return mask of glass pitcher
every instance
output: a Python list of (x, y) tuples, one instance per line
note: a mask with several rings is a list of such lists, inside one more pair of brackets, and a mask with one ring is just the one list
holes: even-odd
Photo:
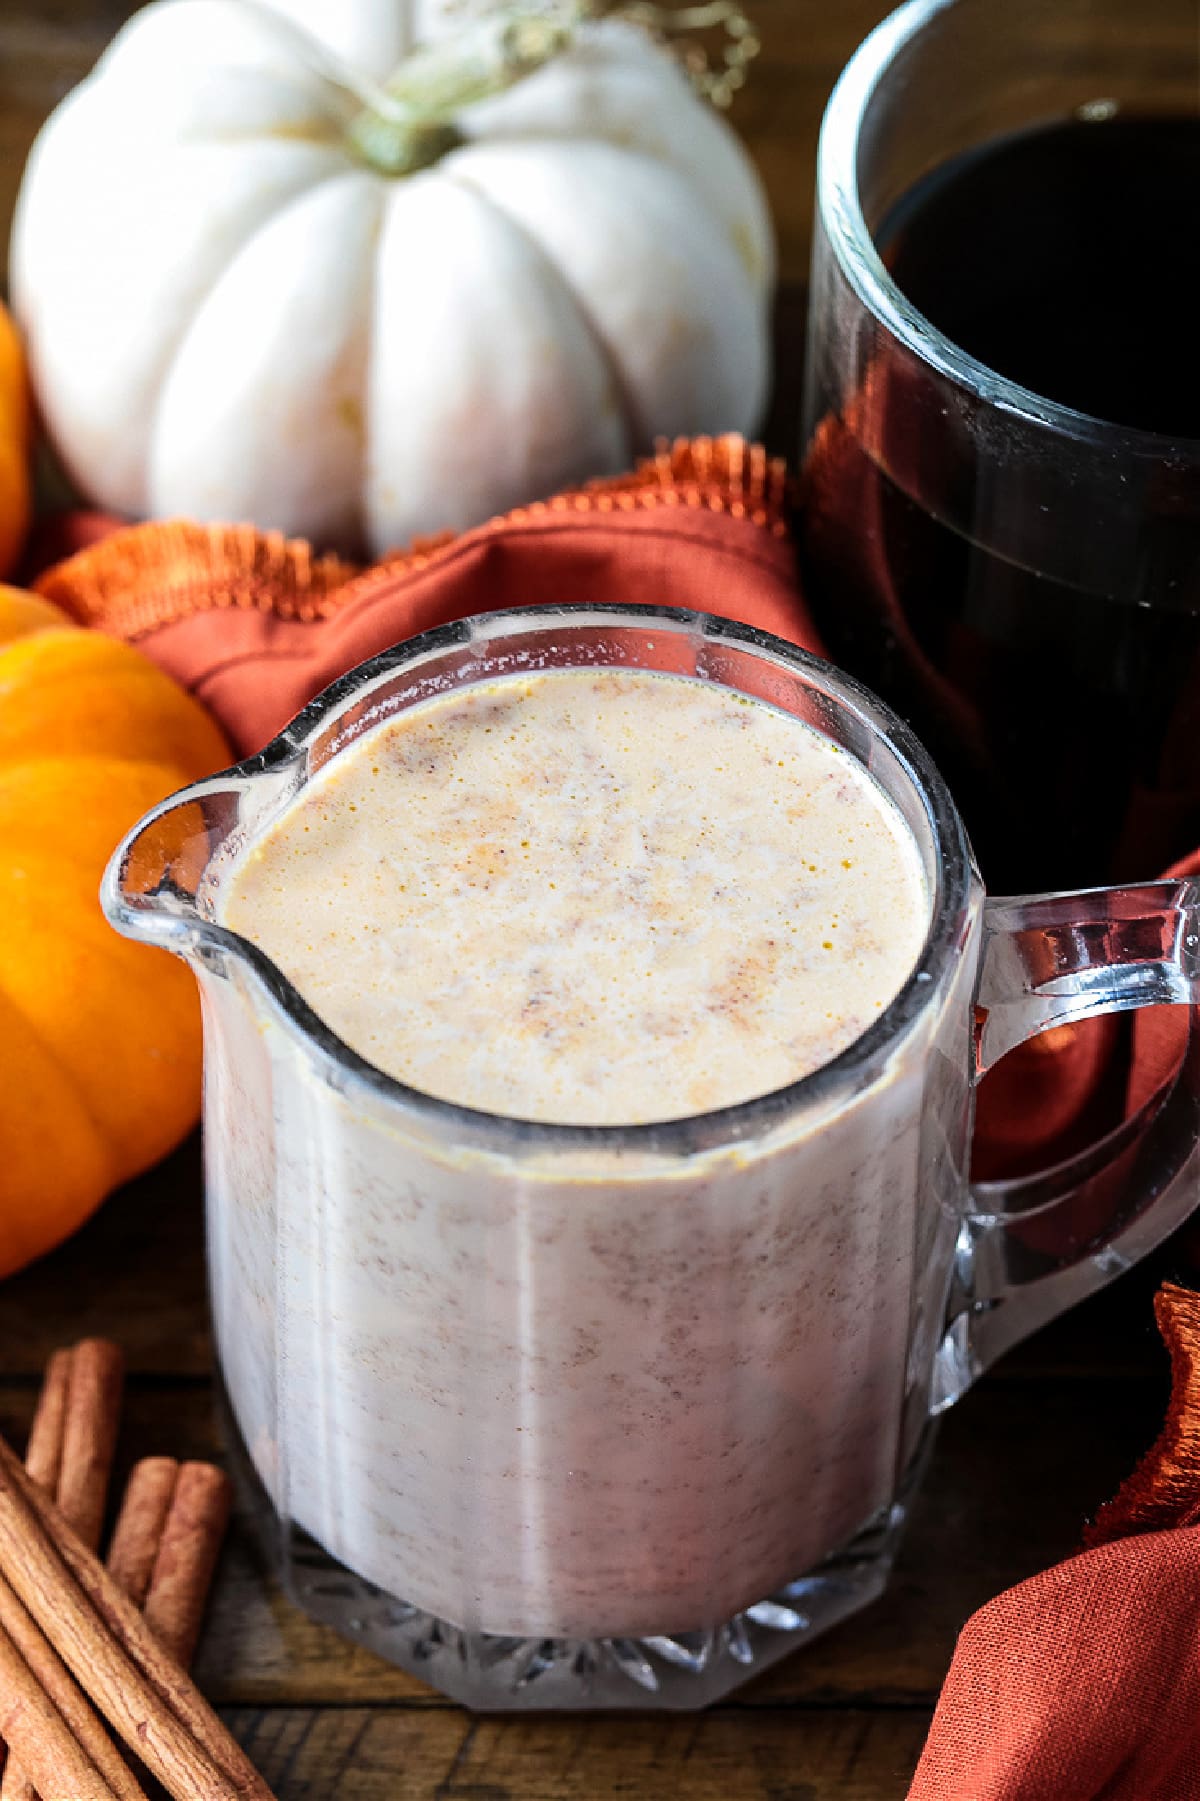
[[(527, 609), (458, 622), (391, 650), (334, 684), (259, 755), (162, 803), (127, 836), (106, 872), (102, 904), (117, 929), (186, 957), (200, 980), (205, 1036), (204, 1130), (211, 1297), (223, 1380), (285, 1588), (308, 1611), (475, 1708), (695, 1707), (712, 1701), (880, 1594), (936, 1417), (1007, 1346), (1119, 1272), (1176, 1226), (1194, 1205), (1198, 1086), (1193, 1048), (1118, 1172), (1074, 1169), (1019, 1189), (972, 1192), (966, 1176), (976, 1075), (1029, 1034), (1103, 1011), (1193, 999), (1198, 941), (1191, 883), (986, 902), (961, 823), (942, 780), (906, 727), (856, 683), (789, 645), (732, 622), (662, 608)], [(572, 1127), (489, 1116), (415, 1091), (379, 1072), (337, 1039), (263, 953), (219, 923), (220, 899), (240, 856), (319, 771), (378, 723), (433, 695), (508, 674), (565, 666), (646, 668), (718, 683), (800, 718), (866, 765), (907, 819), (925, 864), (932, 918), (919, 964), (894, 1002), (851, 1048), (803, 1081), (748, 1103), (657, 1125)]]

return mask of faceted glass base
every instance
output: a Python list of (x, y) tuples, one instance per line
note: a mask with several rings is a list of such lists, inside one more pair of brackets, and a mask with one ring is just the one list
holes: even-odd
[(843, 1549), (813, 1570), (718, 1626), (684, 1634), (635, 1638), (539, 1639), (466, 1631), (376, 1588), (337, 1561), (297, 1525), (279, 1519), (255, 1471), (222, 1392), (222, 1425), (242, 1505), (286, 1594), (300, 1609), (467, 1707), (482, 1712), (577, 1710), (695, 1711), (718, 1700), (876, 1599), (885, 1588), (933, 1437), (930, 1426), (907, 1471), (897, 1500), (870, 1520)]
[(676, 1636), (629, 1639), (533, 1639), (465, 1631), (383, 1593), (335, 1562), (312, 1540), (293, 1527), (283, 1577), (286, 1592), (305, 1611), (470, 1708), (482, 1711), (600, 1710), (694, 1710), (709, 1705), (876, 1598), (886, 1584), (904, 1520), (904, 1505), (895, 1504), (870, 1523), (838, 1556), (715, 1628)]

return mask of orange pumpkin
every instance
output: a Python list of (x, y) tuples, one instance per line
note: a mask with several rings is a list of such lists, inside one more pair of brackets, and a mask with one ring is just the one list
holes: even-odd
[(49, 602), (0, 585), (0, 1277), (20, 1267), (66, 1238), (113, 1188), (156, 1162), (192, 1128), (198, 1114), (201, 1048), (197, 997), (190, 972), (166, 953), (130, 943), (112, 931), (99, 911), (98, 890), (105, 863), (123, 832), (163, 796), (230, 761), (223, 737), (201, 706), (131, 646), (75, 627)]
[(23, 351), (11, 318), (0, 304), (0, 575), (11, 569), (21, 548), (29, 525), (31, 498), (28, 459), (30, 444), (30, 414), (28, 384)]

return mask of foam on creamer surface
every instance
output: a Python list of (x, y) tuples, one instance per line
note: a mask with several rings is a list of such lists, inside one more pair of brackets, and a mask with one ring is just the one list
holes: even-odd
[(854, 759), (798, 720), (708, 682), (633, 670), (567, 669), (495, 680), (426, 701), (374, 728), (330, 763), (240, 860), (220, 908), (221, 921), (263, 949), (338, 1036), (374, 1065), (424, 1092), (497, 1114), (569, 1124), (632, 1124), (690, 1115), (773, 1091), (822, 1066), (855, 1040), (895, 996), (915, 965), (929, 924), (929, 898), (914, 839), (892, 802)]

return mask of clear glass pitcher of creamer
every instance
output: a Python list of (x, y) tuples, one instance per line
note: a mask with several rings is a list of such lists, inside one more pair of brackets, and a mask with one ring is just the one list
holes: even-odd
[[(102, 903), (119, 930), (185, 956), (199, 977), (205, 1028), (205, 1155), (212, 1304), (223, 1380), (288, 1590), (304, 1608), (476, 1708), (693, 1707), (712, 1701), (881, 1592), (935, 1418), (1005, 1348), (1142, 1256), (1193, 1207), (1200, 1068), (1191, 1041), (1178, 1074), (1099, 1155), (1025, 1184), (972, 1191), (966, 1175), (977, 1073), (1027, 1036), (1102, 1011), (1194, 999), (1200, 938), (1192, 883), (987, 902), (947, 788), (905, 727), (865, 691), (818, 660), (743, 626), (674, 610), (558, 607), (467, 619), (395, 648), (334, 684), (261, 754), (162, 803), (126, 838), (107, 871)], [(514, 672), (603, 664), (666, 671), (728, 686), (802, 719), (865, 764), (904, 814), (923, 856), (933, 911), (920, 963), (894, 1002), (852, 1046), (810, 1077), (752, 1102), (662, 1125), (568, 1127), (488, 1116), (409, 1089), (365, 1063), (326, 1028), (265, 955), (217, 922), (218, 901), (240, 855), (313, 776), (376, 723), (433, 695)]]

